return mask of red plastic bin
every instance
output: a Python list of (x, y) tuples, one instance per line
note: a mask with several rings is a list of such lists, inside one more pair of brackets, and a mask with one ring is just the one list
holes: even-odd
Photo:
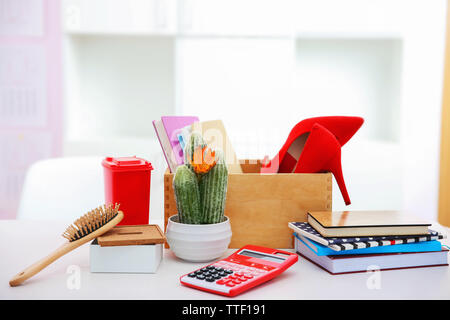
[(145, 159), (135, 157), (107, 157), (101, 162), (104, 169), (105, 200), (106, 204), (120, 203), (120, 210), (124, 212), (124, 218), (118, 225), (136, 225), (149, 224), (150, 189), (151, 177), (151, 170), (153, 170), (152, 164)]

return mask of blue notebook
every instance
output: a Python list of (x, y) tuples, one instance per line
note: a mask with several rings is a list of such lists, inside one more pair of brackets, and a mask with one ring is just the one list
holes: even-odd
[(420, 252), (441, 251), (441, 243), (436, 240), (413, 243), (391, 245), (387, 246), (380, 246), (356, 249), (341, 251), (336, 251), (328, 247), (318, 243), (312, 240), (297, 234), (298, 233), (294, 233), (295, 238), (303, 243), (307, 246), (319, 256), (340, 255), (365, 254), (397, 253), (412, 252)]

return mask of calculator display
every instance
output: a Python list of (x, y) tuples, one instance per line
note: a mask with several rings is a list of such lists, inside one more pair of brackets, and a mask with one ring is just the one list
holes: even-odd
[(242, 250), (242, 251), (238, 253), (240, 255), (257, 258), (264, 260), (273, 262), (280, 263), (284, 262), (286, 260), (285, 258), (277, 257), (271, 255), (267, 255), (262, 253), (254, 252), (255, 251)]

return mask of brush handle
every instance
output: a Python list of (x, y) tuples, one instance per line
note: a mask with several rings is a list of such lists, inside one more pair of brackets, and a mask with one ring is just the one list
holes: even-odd
[(12, 287), (20, 285), (21, 283), (38, 273), (43, 269), (56, 260), (69, 252), (85, 243), (90, 241), (105, 233), (111, 229), (119, 223), (123, 218), (123, 212), (119, 211), (117, 215), (110, 221), (106, 224), (100, 228), (78, 240), (74, 241), (68, 242), (62, 245), (53, 252), (44, 258), (38, 261), (13, 277), (9, 283)]
[(40, 260), (28, 267), (24, 270), (13, 277), (9, 282), (10, 286), (15, 286), (19, 285), (26, 280), (39, 272), (43, 269), (62, 256), (79, 246), (74, 246), (72, 242), (67, 242), (59, 247), (53, 252), (44, 258)]

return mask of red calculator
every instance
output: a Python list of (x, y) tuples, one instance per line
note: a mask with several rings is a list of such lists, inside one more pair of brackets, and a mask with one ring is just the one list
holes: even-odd
[(209, 292), (227, 296), (235, 296), (249, 289), (267, 281), (280, 274), (292, 265), (298, 260), (298, 254), (259, 246), (247, 245), (238, 250), (227, 258), (223, 259), (184, 275), (180, 277), (180, 282), (187, 286)]

